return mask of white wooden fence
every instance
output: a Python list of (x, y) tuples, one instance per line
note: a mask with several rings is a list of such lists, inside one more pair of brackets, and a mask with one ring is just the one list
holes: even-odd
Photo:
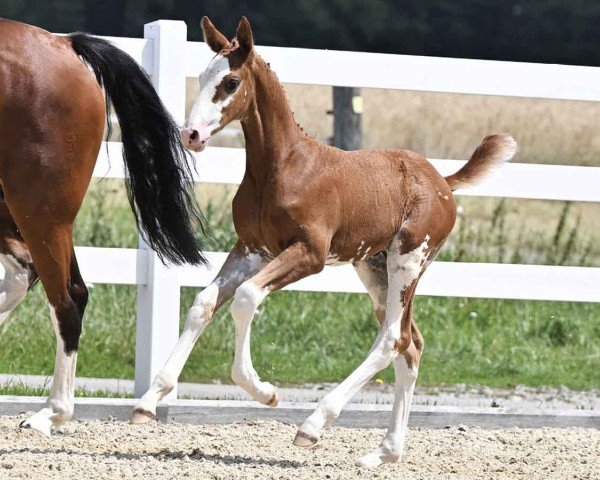
[[(339, 86), (347, 86), (593, 101), (600, 101), (600, 68), (379, 54), (269, 47), (257, 47), (258, 52), (269, 61), (282, 82)], [(170, 352), (179, 335), (180, 287), (185, 286), (206, 287), (224, 260), (226, 253), (208, 253), (211, 269), (187, 267), (166, 268), (142, 241), (137, 249), (77, 247), (77, 253), (83, 276), (88, 282), (138, 285), (136, 353), (136, 396), (143, 394)], [(479, 263), (434, 262), (420, 283), (417, 293), (427, 295), (494, 298), (600, 302), (600, 268)], [(187, 42), (187, 28), (184, 22), (162, 20), (145, 25), (144, 39), (108, 38), (134, 57), (150, 74), (161, 98), (178, 122), (184, 122), (186, 77), (198, 77), (213, 55), (204, 43)], [(508, 164), (480, 186), (457, 194), (519, 198), (600, 202), (600, 168), (522, 164)], [(234, 184), (241, 182), (245, 165), (243, 148), (209, 148), (195, 157), (199, 176), (195, 181)], [(322, 273), (289, 286), (290, 290), (349, 292), (365, 292), (349, 266), (327, 267)], [(110, 166), (103, 147), (94, 173), (96, 177), (123, 178), (121, 143), (110, 142)], [(431, 160), (444, 175), (455, 171), (465, 162), (454, 160)]]

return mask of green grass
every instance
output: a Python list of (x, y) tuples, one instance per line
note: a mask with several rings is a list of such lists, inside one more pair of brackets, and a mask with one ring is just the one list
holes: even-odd
[[(534, 385), (567, 385), (573, 388), (597, 387), (600, 380), (600, 346), (596, 340), (600, 337), (599, 308), (593, 305), (545, 302), (527, 302), (484, 300), (472, 300), (419, 297), (415, 305), (415, 316), (426, 339), (426, 349), (420, 373), (420, 385), (431, 385), (461, 383), (478, 383), (494, 386), (521, 384)], [(296, 293), (282, 292), (274, 295), (262, 308), (254, 325), (252, 338), (255, 367), (268, 380), (295, 383), (340, 380), (351, 372), (364, 358), (376, 334), (376, 326), (367, 295)], [(185, 381), (204, 381), (213, 378), (228, 378), (233, 352), (234, 329), (230, 319), (224, 311), (200, 340), (183, 375)], [(387, 381), (394, 380), (391, 367), (379, 377)]]
[[(562, 385), (577, 389), (598, 388), (600, 381), (600, 304), (417, 297), (415, 304), (415, 317), (425, 337), (426, 345), (419, 381), (421, 385), (464, 383), (503, 386), (522, 384), (533, 386)], [(367, 295), (278, 292), (267, 298), (253, 325), (252, 345), (255, 368), (265, 379), (283, 384), (341, 380), (363, 360), (376, 334), (376, 326)], [(444, 260), (520, 262), (598, 266), (597, 237), (589, 236), (578, 227), (580, 221), (569, 204), (554, 204), (553, 214), (540, 222), (541, 228), (515, 226), (511, 203), (492, 201), (479, 218), (463, 215), (443, 254)], [(133, 378), (135, 346), (135, 286), (96, 285), (91, 291), (80, 348), (78, 376)], [(0, 329), (0, 372), (52, 375), (54, 339), (42, 288), (39, 284)], [(103, 181), (92, 189), (81, 214), (75, 236), (78, 245), (120, 246), (135, 247), (137, 236), (122, 190), (109, 181)], [(226, 304), (200, 339), (183, 372), (182, 381), (202, 382), (217, 379), (229, 382), (234, 348), (234, 327)], [(217, 201), (204, 206), (214, 234), (208, 242), (208, 249), (223, 250), (231, 247), (234, 237), (226, 200), (230, 194), (210, 192)], [(182, 289), (182, 319), (193, 300), (197, 289)], [(389, 368), (378, 377), (393, 381), (393, 371)]]
[[(9, 383), (4, 385), (0, 385), (0, 395), (23, 396), (28, 396), (47, 397), (49, 394), (49, 387), (34, 387), (19, 383), (17, 384)], [(91, 391), (84, 389), (75, 389), (75, 397), (98, 398), (133, 398), (133, 395), (117, 393), (100, 390)], [(47, 385), (51, 385), (49, 381)]]
[[(597, 388), (600, 382), (600, 305), (560, 302), (535, 302), (417, 297), (415, 315), (426, 339), (426, 349), (420, 373), (420, 385), (463, 383), (502, 386), (517, 384), (536, 385), (565, 385), (576, 389)], [(285, 384), (341, 380), (364, 358), (375, 336), (376, 328), (367, 295), (278, 292), (268, 299), (259, 313), (253, 327), (252, 343), (255, 366), (265, 379)], [(135, 290), (131, 287), (98, 286), (93, 289), (80, 349), (78, 375), (92, 377), (134, 378)], [(28, 302), (17, 310), (11, 321), (0, 329), (0, 371), (51, 375), (53, 366), (54, 340), (41, 289), (37, 286)], [(234, 348), (234, 328), (226, 305), (201, 338), (183, 372), (182, 381), (201, 382), (216, 379), (228, 381)], [(194, 289), (184, 289), (182, 297), (182, 316), (196, 293)], [(387, 381), (393, 380), (393, 372), (389, 369), (379, 377)]]

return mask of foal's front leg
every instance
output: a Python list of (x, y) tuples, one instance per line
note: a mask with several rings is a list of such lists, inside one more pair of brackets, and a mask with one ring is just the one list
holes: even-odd
[(236, 346), (234, 362), (232, 369), (232, 377), (236, 384), (243, 388), (252, 398), (266, 405), (274, 407), (278, 402), (278, 396), (275, 387), (269, 383), (261, 381), (252, 364), (250, 345), (250, 326), (257, 308), (268, 294), (309, 275), (316, 273), (322, 270), (324, 266), (324, 255), (305, 243), (297, 243), (286, 249), (255, 276), (237, 288), (234, 299), (231, 305), (231, 312), (235, 322), (236, 330)]
[(171, 355), (166, 363), (155, 378), (150, 388), (135, 407), (131, 419), (132, 423), (143, 423), (155, 417), (157, 403), (173, 389), (184, 366), (197, 340), (216, 312), (224, 303), (232, 297), (237, 287), (244, 281), (249, 278), (262, 268), (266, 263), (262, 255), (248, 251), (239, 241), (232, 250), (217, 276), (210, 285), (198, 294), (187, 316), (185, 325), (180, 337)]

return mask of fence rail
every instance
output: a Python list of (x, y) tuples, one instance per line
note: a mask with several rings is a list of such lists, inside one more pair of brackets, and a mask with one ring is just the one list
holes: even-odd
[[(282, 82), (306, 84), (455, 93), (592, 101), (600, 101), (600, 68), (594, 67), (558, 65), (433, 57), (292, 48), (257, 46), (257, 52), (267, 60)], [(187, 42), (187, 77), (197, 77), (214, 55), (203, 42)]]
[[(565, 200), (587, 202), (600, 202), (600, 168), (592, 167), (514, 163), (509, 163), (495, 169), (494, 174), (484, 180), (481, 184), (471, 188), (455, 191), (455, 195), (550, 200)], [(204, 152), (194, 155), (196, 171), (194, 175), (195, 181), (201, 183), (240, 184), (245, 170), (245, 150), (240, 148), (208, 147)], [(121, 158), (121, 144), (117, 142), (108, 142), (108, 150), (103, 147), (94, 172), (95, 177), (123, 178), (123, 166)], [(442, 175), (448, 175), (457, 171), (465, 162), (464, 160), (428, 159)]]
[[(341, 86), (594, 101), (600, 101), (600, 68), (346, 52), (258, 46), (258, 52), (268, 60), (283, 82)], [(142, 242), (139, 249), (77, 247), (76, 251), (84, 278), (89, 282), (138, 285), (136, 352), (136, 396), (143, 394), (170, 352), (179, 334), (179, 291), (182, 286), (204, 287), (209, 283), (226, 256), (223, 252), (208, 253), (211, 268), (178, 267), (166, 269), (153, 253)], [(503, 264), (434, 262), (418, 286), (417, 294), (444, 296), (600, 302), (600, 268)], [(161, 98), (178, 122), (183, 122), (186, 77), (197, 76), (214, 54), (202, 43), (186, 41), (187, 29), (183, 22), (161, 20), (145, 26), (145, 39), (107, 38), (134, 57), (150, 74)], [(478, 187), (456, 194), (515, 198), (600, 202), (600, 168), (509, 163)], [(245, 169), (244, 150), (232, 148), (210, 148), (194, 157), (198, 172), (196, 182), (236, 184), (241, 181)], [(364, 288), (348, 266), (326, 268), (322, 273), (291, 285), (288, 289), (325, 292), (363, 292)], [(120, 142), (109, 142), (101, 151), (94, 173), (95, 177), (124, 178)], [(444, 175), (457, 170), (465, 161), (456, 160), (431, 160), (435, 167)]]

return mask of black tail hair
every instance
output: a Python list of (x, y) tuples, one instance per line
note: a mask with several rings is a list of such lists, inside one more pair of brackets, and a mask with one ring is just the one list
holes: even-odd
[(202, 245), (194, 230), (194, 225), (199, 225), (204, 233), (204, 219), (195, 200), (193, 189), (193, 178), (187, 159), (187, 152), (180, 140), (179, 128), (162, 103), (144, 70), (127, 54), (105, 40), (78, 32), (69, 36), (73, 49), (93, 70), (98, 81), (106, 89), (107, 115), (110, 103), (114, 106), (121, 129), (128, 196), (138, 227), (151, 247), (156, 251), (163, 262), (167, 260), (173, 263), (206, 264), (206, 259), (202, 253)]

